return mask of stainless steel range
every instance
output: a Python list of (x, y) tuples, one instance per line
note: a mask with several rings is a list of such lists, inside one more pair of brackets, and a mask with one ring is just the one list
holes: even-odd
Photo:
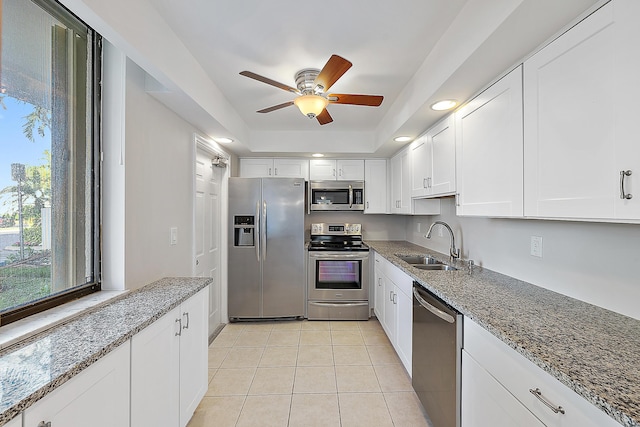
[(311, 224), (309, 251), (308, 280), (308, 301), (307, 314), (309, 320), (367, 320), (369, 316), (369, 247), (362, 242), (362, 224), (330, 223)]

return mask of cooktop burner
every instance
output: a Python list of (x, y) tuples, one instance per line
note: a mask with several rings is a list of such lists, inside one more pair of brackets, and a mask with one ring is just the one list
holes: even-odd
[(361, 228), (361, 224), (345, 224), (333, 223), (329, 224), (323, 223), (311, 224), (311, 231), (309, 247), (309, 251), (368, 251), (369, 247), (362, 242)]

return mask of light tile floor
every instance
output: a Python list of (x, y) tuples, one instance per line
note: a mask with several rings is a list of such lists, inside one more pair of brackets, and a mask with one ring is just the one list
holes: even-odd
[(259, 426), (292, 427), (303, 426), (372, 427), (381, 426), (412, 427), (429, 426), (426, 416), (412, 388), (410, 379), (377, 320), (361, 322), (287, 321), (227, 324), (209, 348), (209, 388), (187, 427)]

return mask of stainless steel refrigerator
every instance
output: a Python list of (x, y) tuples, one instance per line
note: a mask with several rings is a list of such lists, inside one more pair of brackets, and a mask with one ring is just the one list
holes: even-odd
[(305, 275), (304, 236), (305, 183), (303, 179), (283, 178), (229, 178), (229, 215), (230, 221), (228, 271), (228, 315), (231, 320), (265, 318), (300, 317), (304, 315), (306, 279)]

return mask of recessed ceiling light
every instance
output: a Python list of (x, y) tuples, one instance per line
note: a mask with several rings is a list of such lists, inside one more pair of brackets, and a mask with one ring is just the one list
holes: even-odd
[(449, 99), (451, 100), (445, 100), (439, 101), (431, 105), (431, 109), (438, 111), (442, 111), (447, 110), (454, 108), (457, 104), (457, 100), (453, 100)]
[(312, 157), (324, 157), (324, 154), (320, 153), (316, 153), (312, 154)]
[(220, 137), (218, 138), (214, 138), (214, 141), (220, 143), (226, 144), (234, 142), (233, 141), (233, 139), (224, 137)]
[(399, 136), (394, 138), (394, 141), (399, 142), (407, 142), (412, 141), (413, 138), (408, 136)]

